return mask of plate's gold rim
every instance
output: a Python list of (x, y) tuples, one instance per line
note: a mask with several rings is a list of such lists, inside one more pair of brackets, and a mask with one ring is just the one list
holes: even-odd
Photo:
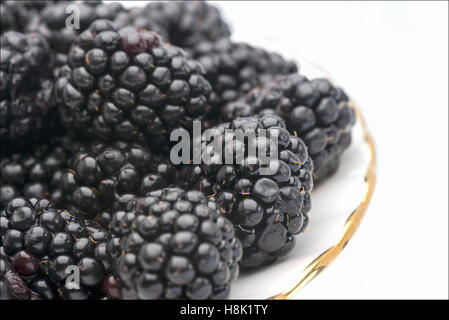
[(370, 160), (365, 177), (365, 191), (364, 196), (358, 207), (354, 210), (346, 221), (342, 230), (342, 234), (337, 243), (328, 249), (319, 256), (304, 269), (301, 274), (300, 279), (293, 287), (281, 293), (270, 298), (273, 300), (283, 300), (292, 298), (296, 295), (313, 279), (331, 264), (338, 256), (355, 233), (360, 225), (364, 217), (370, 203), (376, 184), (376, 151), (373, 139), (367, 128), (366, 123), (362, 115), (358, 106), (352, 101), (351, 103), (355, 111), (358, 120), (360, 121), (365, 140), (370, 151)]

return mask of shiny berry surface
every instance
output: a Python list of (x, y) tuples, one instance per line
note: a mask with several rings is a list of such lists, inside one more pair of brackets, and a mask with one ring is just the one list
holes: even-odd
[(148, 193), (146, 197), (131, 200), (128, 204), (127, 212), (121, 211), (115, 213), (109, 230), (120, 237), (120, 254), (116, 270), (121, 286), (121, 295), (126, 299), (172, 299), (179, 298), (198, 299), (225, 298), (229, 293), (229, 285), (237, 278), (239, 271), (238, 263), (242, 256), (242, 245), (236, 237), (232, 223), (220, 215), (215, 204), (207, 199), (203, 193), (196, 191), (187, 191), (177, 188), (167, 188)]

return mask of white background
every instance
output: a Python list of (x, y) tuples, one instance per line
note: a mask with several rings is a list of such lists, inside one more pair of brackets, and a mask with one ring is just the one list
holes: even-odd
[(298, 298), (343, 298), (448, 298), (448, 2), (330, 2), (216, 2), (232, 26), (235, 39), (253, 43), (266, 43), (263, 39), (272, 39), (276, 46), (285, 48), (283, 53), (291, 57), (305, 57), (326, 68), (359, 104), (375, 139), (378, 155), (378, 183), (371, 205), (359, 230), (338, 259), (324, 272), (299, 293)]
[(389, 3), (385, 2), (341, 2), (337, 3), (267, 2), (250, 3), (236, 2), (220, 2), (219, 5), (232, 25), (235, 38), (248, 41), (262, 37), (274, 38), (290, 49), (326, 68), (360, 105), (376, 143), (378, 155), (378, 184), (369, 210), (358, 232), (340, 256), (331, 267), (314, 280), (299, 294), (297, 298), (448, 298), (448, 6), (447, 2), (430, 3), (408, 2)]

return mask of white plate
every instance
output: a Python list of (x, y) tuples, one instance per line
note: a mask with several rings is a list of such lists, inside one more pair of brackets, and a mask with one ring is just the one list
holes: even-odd
[[(270, 266), (247, 273), (242, 273), (238, 279), (233, 285), (230, 299), (264, 299), (268, 298), (283, 299), (295, 297), (299, 291), (333, 261), (341, 251), (357, 229), (368, 207), (375, 185), (375, 152), (373, 142), (366, 128), (359, 109), (355, 105), (357, 116), (357, 122), (353, 130), (353, 140), (351, 145), (343, 155), (340, 168), (336, 174), (314, 189), (312, 196), (312, 210), (310, 214), (310, 222), (306, 232), (298, 236), (296, 245), (290, 254)], [(289, 48), (272, 37), (251, 33), (251, 39), (245, 39), (235, 33), (233, 39), (237, 41), (244, 41), (276, 51), (289, 58), (295, 58), (299, 62), (301, 73), (311, 78), (320, 77), (332, 78), (327, 72), (305, 59), (301, 58)], [(138, 6), (143, 6), (146, 2), (130, 1), (123, 3), (125, 7)]]

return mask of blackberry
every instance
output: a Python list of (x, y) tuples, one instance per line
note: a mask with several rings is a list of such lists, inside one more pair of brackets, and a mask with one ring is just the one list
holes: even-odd
[(37, 10), (39, 11), (50, 5), (54, 5), (57, 1), (53, 0), (45, 0), (39, 1), (29, 0), (21, 1), (21, 3), (27, 8), (31, 10)]
[[(111, 239), (111, 235), (93, 223), (89, 223), (73, 217), (67, 210), (55, 210), (50, 202), (46, 200), (27, 200), (23, 198), (17, 198), (10, 201), (6, 207), (0, 214), (1, 222), (0, 237), (1, 241), (0, 246), (4, 247), (5, 253), (10, 260), (12, 269), (15, 274), (10, 274), (8, 280), (10, 285), (15, 284), (32, 297), (36, 296), (43, 299), (82, 299), (102, 297), (106, 295), (113, 295), (116, 291), (109, 285), (102, 285), (106, 282), (111, 282), (111, 272), (114, 265), (114, 259), (108, 250), (108, 243)], [(66, 273), (68, 267), (72, 267), (79, 272), (79, 287), (72, 287), (66, 284), (66, 278), (75, 271)], [(32, 289), (32, 293), (27, 292), (26, 288)], [(105, 293), (101, 287), (108, 289)], [(119, 298), (117, 295), (110, 298)]]
[(213, 88), (214, 95), (210, 98), (215, 110), (216, 116), (221, 116), (222, 121), (230, 121), (238, 117), (247, 116), (251, 115), (250, 110), (246, 109), (232, 108), (223, 109), (227, 103), (234, 101), (269, 79), (276, 75), (290, 74), (297, 71), (297, 67), (294, 62), (285, 60), (281, 55), (258, 48), (245, 43), (237, 43), (232, 41), (228, 38), (224, 38), (214, 42), (203, 41), (199, 43), (191, 49), (191, 54), (202, 64), (206, 71), (206, 77), (210, 82)]
[(128, 18), (122, 17), (117, 22), (124, 26), (124, 24), (131, 24), (139, 28), (151, 29), (161, 33), (164, 40), (169, 42), (174, 45), (184, 48), (190, 48), (202, 41), (214, 41), (220, 38), (230, 36), (230, 30), (217, 8), (203, 1), (174, 1), (172, 2), (153, 2), (149, 3), (143, 8), (131, 9), (128, 14)]
[(279, 78), (275, 81), (253, 91), (241, 101), (236, 104), (245, 104), (255, 114), (275, 113), (285, 119), (288, 130), (303, 139), (313, 160), (315, 168), (314, 176), (317, 183), (336, 172), (339, 166), (342, 153), (351, 145), (351, 130), (355, 123), (355, 114), (348, 97), (342, 89), (333, 85), (326, 79), (316, 79), (310, 80), (303, 76), (296, 74)]
[(23, 153), (17, 153), (7, 157), (2, 157), (0, 164), (0, 210), (11, 200), (17, 197), (34, 198), (40, 199), (47, 198), (51, 199), (56, 208), (62, 208), (65, 203), (59, 188), (61, 179), (68, 165), (68, 158), (73, 151), (69, 145), (74, 143), (68, 138), (54, 139), (49, 145), (40, 145), (31, 152)]
[[(94, 20), (99, 18), (114, 19), (116, 15), (124, 9), (121, 4), (117, 3), (100, 4), (88, 2), (63, 1), (52, 4), (48, 4), (42, 9), (38, 15), (33, 15), (27, 26), (27, 30), (37, 31), (45, 35), (48, 39), (53, 50), (60, 53), (66, 53), (72, 44), (76, 39), (79, 33), (85, 30)], [(78, 8), (79, 14), (79, 28), (69, 28), (65, 25), (70, 13), (65, 12), (70, 5), (74, 5)]]
[(0, 31), (1, 33), (12, 30), (19, 31), (23, 31), (29, 19), (30, 14), (26, 7), (22, 3), (18, 1), (2, 1), (0, 4)]
[(242, 248), (230, 221), (219, 213), (214, 202), (207, 199), (205, 195), (197, 191), (187, 191), (177, 188), (169, 188), (148, 193), (145, 197), (135, 199), (128, 204), (128, 210), (115, 212), (111, 226), (111, 232), (121, 235), (120, 246), (121, 255), (117, 263), (116, 274), (121, 286), (121, 294), (124, 299), (223, 299), (229, 295), (231, 283), (237, 278), (239, 271), (239, 261), (242, 255)]
[(209, 111), (208, 99), (211, 89), (210, 84), (203, 78), (201, 66), (195, 61), (186, 58), (184, 53), (180, 48), (160, 44), (160, 37), (153, 32), (137, 32), (134, 28), (130, 27), (117, 31), (114, 25), (108, 20), (97, 20), (84, 32), (79, 37), (71, 49), (68, 58), (71, 71), (68, 79), (63, 77), (57, 80), (59, 90), (56, 98), (63, 103), (60, 109), (63, 123), (91, 141), (94, 136), (106, 141), (124, 140), (134, 141), (155, 146), (160, 149), (167, 148), (171, 130), (181, 127), (189, 129), (193, 120), (203, 118)]
[[(118, 13), (113, 20), (113, 22), (117, 29), (121, 29), (126, 28), (131, 26), (135, 29), (140, 31), (149, 30), (153, 31), (160, 35), (163, 42), (169, 42), (170, 38), (168, 32), (163, 25), (154, 20), (149, 18), (143, 11), (142, 7), (133, 7), (128, 9), (123, 10)], [(174, 45), (178, 45), (178, 44), (171, 43)], [(179, 45), (181, 47), (183, 45)]]
[(63, 198), (66, 202), (66, 206), (74, 216), (92, 219), (97, 218), (103, 226), (109, 222), (108, 213), (115, 209), (120, 208), (120, 205), (139, 195), (143, 195), (150, 191), (169, 186), (176, 178), (176, 169), (166, 160), (161, 156), (152, 154), (147, 147), (132, 143), (118, 142), (109, 144), (101, 142), (93, 142), (86, 145), (80, 146), (76, 153), (69, 159), (68, 168), (62, 176), (60, 186)]
[(0, 124), (1, 154), (22, 150), (35, 143), (45, 132), (50, 133), (53, 129), (55, 108), (51, 98), (52, 94), (52, 78), (51, 69), (55, 62), (51, 58), (49, 47), (44, 37), (36, 33), (21, 33), (13, 31), (3, 33), (0, 39), (1, 44), (0, 53), (1, 57), (0, 64), (0, 77), (1, 81), (0, 94)]
[[(304, 231), (308, 223), (308, 214), (311, 209), (311, 193), (313, 186), (313, 163), (308, 155), (306, 146), (301, 139), (288, 133), (281, 118), (274, 115), (266, 115), (259, 118), (253, 117), (239, 118), (229, 123), (222, 124), (214, 128), (213, 141), (209, 144), (205, 134), (202, 140), (202, 163), (198, 165), (187, 165), (181, 169), (180, 175), (188, 183), (183, 187), (191, 187), (191, 182), (195, 184), (194, 188), (215, 199), (222, 214), (229, 218), (236, 225), (237, 234), (244, 248), (244, 255), (240, 265), (244, 267), (255, 267), (272, 262), (292, 250), (295, 243), (295, 235)], [(245, 139), (238, 138), (240, 133)], [(257, 155), (253, 154), (257, 149)]]

